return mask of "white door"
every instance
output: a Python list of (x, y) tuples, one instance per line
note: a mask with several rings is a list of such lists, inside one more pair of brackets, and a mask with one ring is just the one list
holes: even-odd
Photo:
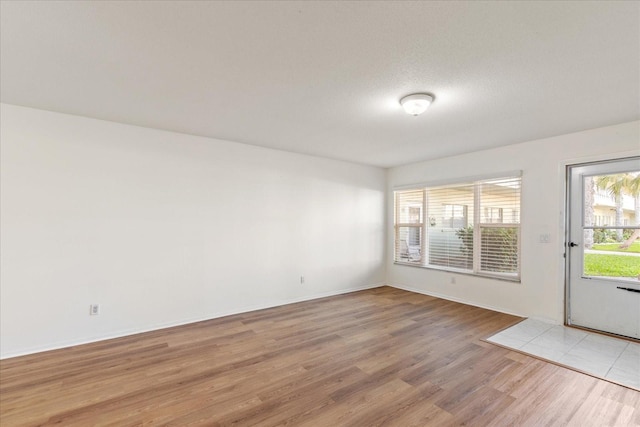
[(568, 233), (566, 245), (567, 269), (567, 324), (574, 325), (640, 339), (640, 237), (630, 243), (640, 230), (640, 157), (578, 165), (568, 167)]

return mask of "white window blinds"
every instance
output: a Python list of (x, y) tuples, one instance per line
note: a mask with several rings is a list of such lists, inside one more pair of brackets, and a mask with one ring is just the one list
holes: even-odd
[(478, 225), (480, 242), (480, 259), (479, 272), (519, 276), (520, 195), (521, 181), (520, 177), (484, 181), (478, 184), (480, 188), (479, 192), (480, 216)]
[(395, 193), (395, 260), (415, 264), (420, 264), (422, 256), (423, 248), (424, 212), (425, 193), (424, 189), (402, 191)]
[(395, 191), (395, 262), (493, 276), (503, 277), (515, 280), (519, 279), (520, 192), (521, 186), (521, 176), (515, 176), (496, 179), (476, 180), (448, 185)]

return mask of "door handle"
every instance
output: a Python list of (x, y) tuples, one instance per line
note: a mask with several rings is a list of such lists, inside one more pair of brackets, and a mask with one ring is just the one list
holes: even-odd
[(625, 287), (617, 287), (617, 289), (626, 290), (626, 291), (640, 293), (640, 289), (637, 289)]
[(574, 247), (578, 246), (578, 244), (574, 242), (570, 242), (569, 245), (570, 247)]

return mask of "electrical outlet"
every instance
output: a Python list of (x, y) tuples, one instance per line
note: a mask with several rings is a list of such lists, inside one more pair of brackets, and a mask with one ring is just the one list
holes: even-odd
[(305, 283), (305, 279), (304, 276), (300, 276), (300, 283), (303, 284)]
[(450, 280), (450, 284), (456, 284), (456, 280), (455, 276), (451, 276)]
[(93, 316), (94, 315), (99, 315), (100, 313), (100, 305), (98, 304), (91, 304), (90, 307), (90, 312), (89, 314)]

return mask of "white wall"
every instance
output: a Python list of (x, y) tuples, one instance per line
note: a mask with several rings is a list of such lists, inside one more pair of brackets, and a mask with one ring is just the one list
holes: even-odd
[[(385, 280), (385, 170), (376, 168), (209, 139), (2, 104), (1, 113), (1, 356), (6, 357), (141, 331), (377, 285)], [(89, 304), (100, 303), (102, 314), (89, 317)], [(305, 275), (305, 285), (300, 284), (300, 275)]]
[[(521, 250), (522, 256), (521, 283), (516, 283), (393, 264), (392, 256), (387, 257), (387, 282), (393, 286), (525, 316), (530, 316), (562, 323), (564, 318), (564, 196), (565, 168), (567, 164), (621, 157), (640, 154), (640, 121), (623, 124), (488, 150), (432, 161), (423, 162), (390, 169), (388, 173), (388, 195), (387, 218), (388, 234), (387, 247), (390, 255), (393, 251), (393, 214), (392, 191), (394, 187), (418, 183), (424, 183), (517, 170), (523, 170), (521, 232)], [(551, 243), (540, 243), (539, 234), (551, 234)], [(451, 277), (455, 277), (455, 284), (450, 283)]]
[[(385, 170), (240, 144), (1, 104), (0, 171), (0, 357), (7, 357), (142, 331), (387, 283), (395, 286), (522, 315), (563, 322), (563, 292), (564, 173), (566, 164), (640, 154), (640, 121)], [(395, 186), (480, 175), (523, 169), (522, 258), (522, 284), (392, 264), (393, 242), (393, 204), (384, 202)], [(90, 303), (101, 303), (101, 315), (88, 316)], [(551, 243), (539, 243), (539, 234), (551, 234)], [(299, 275), (305, 275), (306, 284), (299, 284)]]

